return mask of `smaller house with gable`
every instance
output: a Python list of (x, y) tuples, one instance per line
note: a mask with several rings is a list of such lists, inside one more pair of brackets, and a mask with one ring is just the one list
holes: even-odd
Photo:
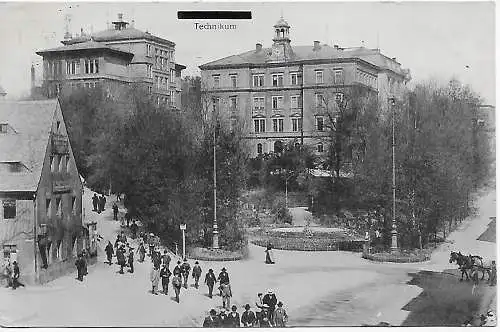
[(82, 184), (72, 151), (59, 102), (54, 100), (10, 102), (0, 102), (0, 248), (4, 261), (17, 261), (20, 267), (21, 281), (29, 284), (46, 282), (75, 269), (74, 262), (77, 255), (82, 249), (87, 247), (89, 231), (82, 226)]

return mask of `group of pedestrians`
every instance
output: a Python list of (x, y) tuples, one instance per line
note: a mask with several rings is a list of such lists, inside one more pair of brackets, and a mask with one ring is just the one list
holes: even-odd
[(4, 272), (4, 277), (7, 281), (7, 287), (12, 287), (10, 288), (15, 289), (21, 286), (21, 287), (25, 287), (25, 285), (19, 281), (20, 275), (20, 269), (18, 264), (16, 260), (14, 260), (11, 265), (10, 261), (9, 261), (5, 264), (3, 274)]
[(92, 198), (93, 210), (94, 211), (100, 214), (101, 212), (105, 211), (106, 197), (102, 193), (99, 197), (95, 192)]
[(237, 311), (237, 307), (233, 305), (230, 312), (228, 307), (222, 309), (218, 314), (215, 309), (211, 309), (208, 316), (205, 319), (203, 323), (203, 327), (213, 327), (217, 328), (224, 327), (232, 328), (243, 327), (248, 327), (252, 328), (257, 327), (267, 328), (276, 327), (281, 328), (285, 327), (288, 320), (288, 316), (281, 301), (277, 302), (276, 297), (272, 291), (270, 291), (264, 297), (262, 293), (258, 293), (258, 299), (255, 306), (261, 311), (256, 312), (252, 311), (250, 305), (246, 304), (244, 307), (245, 311), (240, 315)]

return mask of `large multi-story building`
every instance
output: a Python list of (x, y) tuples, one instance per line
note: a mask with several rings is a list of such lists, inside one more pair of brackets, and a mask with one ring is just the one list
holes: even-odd
[(344, 98), (347, 91), (353, 87), (361, 87), (376, 94), (382, 106), (386, 108), (390, 97), (397, 97), (401, 95), (405, 84), (410, 78), (408, 70), (404, 70), (395, 58), (389, 58), (381, 53), (379, 49), (368, 49), (364, 47), (350, 48), (342, 48), (337, 45), (331, 46), (316, 41), (310, 46), (291, 46), (290, 26), (282, 17), (274, 26), (273, 45), (269, 48), (263, 48), (261, 44), (257, 44), (254, 50), (223, 58), (200, 66), (201, 71), (203, 95), (211, 109), (217, 110), (234, 124), (238, 121), (248, 135), (253, 155), (281, 150), (284, 142), (298, 138), (305, 144), (315, 145), (318, 153), (325, 151), (327, 104), (333, 105)]
[(22, 280), (29, 283), (50, 281), (60, 275), (73, 270), (76, 256), (83, 248), (90, 249), (88, 236), (93, 230), (93, 226), (86, 230), (82, 222), (82, 184), (72, 151), (61, 109), (57, 100), (49, 100), (14, 102), (0, 102), (0, 243), (4, 259), (18, 262), (21, 272)]
[(80, 36), (72, 38), (68, 33), (62, 42), (63, 46), (35, 52), (43, 58), (43, 90), (49, 98), (56, 96), (64, 89), (70, 89), (79, 87), (88, 88), (100, 86), (110, 95), (118, 99), (122, 97), (120, 93), (127, 93), (123, 88), (135, 84), (141, 87), (153, 95), (158, 104), (167, 102), (172, 106), (180, 108), (181, 71), (186, 67), (175, 62), (175, 43), (135, 28), (133, 24), (123, 21), (123, 14), (118, 14), (118, 21), (112, 22), (113, 27), (106, 30), (88, 35), (82, 32)]

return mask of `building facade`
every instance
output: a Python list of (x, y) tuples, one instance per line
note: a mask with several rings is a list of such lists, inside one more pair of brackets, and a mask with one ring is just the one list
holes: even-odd
[[(66, 127), (58, 101), (52, 100), (17, 102), (0, 102), (0, 245), (2, 249), (3, 261), (17, 261), (20, 267), (22, 281), (29, 283), (44, 283), (73, 270), (76, 254), (84, 248), (90, 249), (89, 232), (82, 224), (82, 185), (67, 134)], [(90, 251), (95, 253), (95, 248)]]
[(233, 124), (239, 123), (247, 134), (252, 156), (281, 149), (285, 141), (294, 140), (315, 146), (317, 153), (321, 154), (326, 151), (325, 143), (327, 110), (345, 98), (348, 91), (355, 87), (361, 88), (376, 95), (382, 107), (388, 109), (388, 97), (397, 97), (402, 95), (405, 84), (410, 78), (408, 70), (404, 70), (395, 58), (388, 58), (377, 49), (333, 47), (316, 41), (310, 46), (291, 46), (290, 26), (282, 17), (274, 26), (273, 45), (269, 48), (263, 48), (261, 44), (257, 44), (254, 50), (220, 59), (200, 66), (201, 72), (203, 96), (209, 109), (216, 111)]
[(127, 94), (125, 87), (133, 85), (141, 87), (152, 95), (157, 103), (168, 103), (173, 107), (180, 108), (181, 71), (186, 67), (175, 62), (175, 43), (170, 41), (139, 30), (123, 20), (123, 15), (118, 13), (118, 20), (114, 22), (112, 28), (89, 35), (83, 33), (73, 38), (67, 34), (62, 42), (63, 46), (55, 48), (38, 51), (37, 54), (43, 57), (43, 89), (49, 98), (57, 96), (63, 89), (88, 88), (99, 86), (105, 89), (108, 95), (119, 99), (123, 97), (119, 94)]

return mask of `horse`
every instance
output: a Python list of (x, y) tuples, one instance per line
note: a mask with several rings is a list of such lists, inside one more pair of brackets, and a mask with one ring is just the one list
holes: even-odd
[(467, 255), (469, 256), (464, 255), (460, 252), (453, 252), (453, 250), (450, 254), (449, 264), (455, 262), (459, 265), (459, 270), (462, 272), (460, 281), (462, 281), (465, 273), (467, 282), (469, 279), (469, 275), (466, 270), (470, 270), (474, 267), (480, 268), (478, 269), (482, 271), (482, 281), (484, 278), (484, 269), (482, 259), (480, 256), (474, 255)]

